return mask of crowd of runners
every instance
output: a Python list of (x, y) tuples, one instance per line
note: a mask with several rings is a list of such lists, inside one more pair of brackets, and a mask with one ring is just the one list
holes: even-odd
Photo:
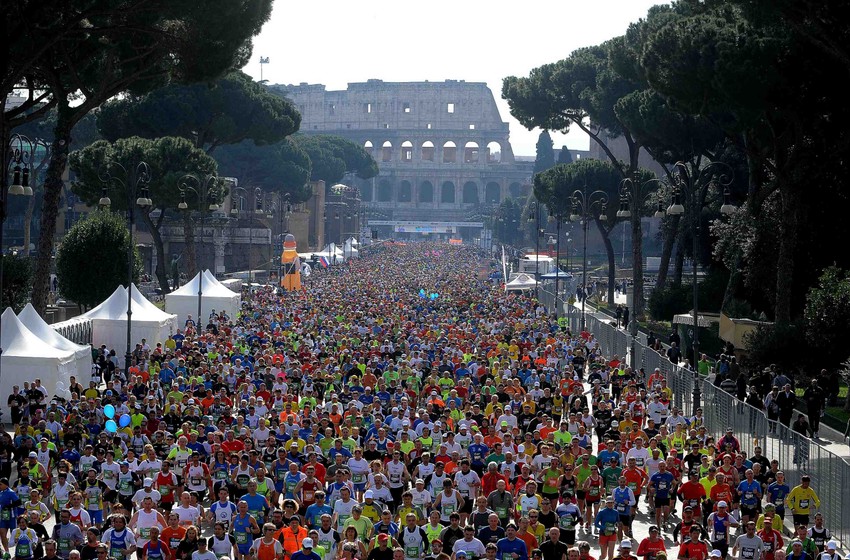
[[(137, 344), (129, 371), (123, 371), (123, 361), (102, 347), (97, 381), (73, 380), (69, 403), (52, 395), (31, 399), (34, 385), (7, 397), (15, 431), (0, 435), (0, 535), (4, 550), (17, 558), (191, 560), (571, 560), (739, 558), (745, 560), (840, 560), (816, 493), (806, 478), (794, 489), (785, 483), (782, 468), (743, 435), (704, 424), (700, 410), (689, 419), (671, 404), (672, 392), (662, 372), (633, 371), (615, 356), (604, 356), (590, 332), (569, 332), (527, 294), (507, 293), (488, 278), (487, 262), (469, 247), (418, 243), (382, 245), (351, 261), (311, 275), (297, 294), (263, 288), (244, 294), (241, 315), (191, 319), (171, 339)], [(106, 428), (109, 418), (125, 418), (112, 432)], [(645, 537), (633, 529), (636, 523), (649, 524)]]

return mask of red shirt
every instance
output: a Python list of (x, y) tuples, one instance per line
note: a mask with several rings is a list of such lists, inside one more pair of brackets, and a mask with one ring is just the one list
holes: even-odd
[(686, 505), (689, 505), (694, 508), (694, 515), (699, 517), (701, 503), (706, 497), (705, 489), (702, 484), (695, 479), (691, 479), (680, 486), (677, 493), (682, 497)]
[(659, 552), (666, 552), (664, 542), (661, 538), (654, 542), (651, 542), (649, 538), (645, 538), (641, 542), (635, 554), (639, 557), (644, 557), (644, 560), (655, 560), (656, 554)]

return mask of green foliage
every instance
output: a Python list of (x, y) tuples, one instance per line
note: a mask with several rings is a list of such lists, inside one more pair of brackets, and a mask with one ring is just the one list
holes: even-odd
[(850, 336), (850, 271), (833, 266), (825, 269), (818, 279), (818, 284), (809, 290), (804, 311), (806, 338), (813, 351), (823, 363), (823, 367), (836, 368), (846, 356), (846, 343)]
[(553, 142), (548, 131), (544, 130), (539, 135), (536, 145), (536, 157), (533, 171), (535, 174), (549, 169), (555, 165), (555, 156), (553, 146)]
[(744, 339), (747, 355), (743, 365), (751, 372), (761, 371), (772, 364), (776, 364), (780, 371), (793, 374), (803, 369), (810, 354), (806, 352), (801, 352), (801, 346), (805, 340), (805, 332), (803, 328), (791, 324), (759, 325), (754, 332), (745, 335)]
[(3, 310), (10, 306), (17, 313), (25, 306), (28, 300), (31, 288), (32, 268), (31, 263), (29, 258), (18, 255), (0, 255), (0, 259), (2, 259), (3, 273), (3, 283), (2, 300), (0, 304)]
[(278, 192), (289, 193), (291, 203), (305, 202), (312, 194), (308, 184), (310, 178), (311, 162), (306, 152), (291, 137), (272, 145), (256, 146), (249, 140), (236, 144), (223, 146), (214, 153), (222, 175), (236, 177), (244, 187), (259, 187), (268, 192)]
[(522, 216), (522, 208), (513, 198), (506, 198), (500, 205), (492, 218), (492, 222), (490, 226), (493, 229), (494, 237), (503, 243), (511, 245), (517, 245), (521, 243), (523, 239)]
[(565, 144), (560, 150), (558, 154), (557, 161), (558, 164), (567, 164), (573, 162), (573, 158), (571, 153)]
[[(217, 173), (216, 161), (185, 138), (165, 137), (152, 140), (138, 137), (118, 139), (113, 143), (101, 140), (71, 154), (69, 158), (70, 167), (77, 177), (72, 186), (73, 192), (91, 206), (96, 206), (100, 198), (104, 184), (101, 178), (105, 169), (123, 179), (119, 168), (109, 163), (117, 163), (131, 171), (141, 162), (147, 163), (150, 170), (150, 195), (155, 207), (163, 211), (176, 211), (181, 198), (179, 187), (180, 180), (187, 174), (204, 176)], [(126, 210), (128, 197), (125, 185), (117, 182), (112, 182), (107, 193), (112, 200), (112, 210)]]
[(687, 312), (693, 308), (692, 290), (691, 286), (687, 285), (676, 286), (674, 285), (668, 285), (661, 289), (653, 290), (649, 297), (648, 306), (648, 310), (652, 318), (658, 321), (671, 321), (674, 315)]
[[(619, 170), (607, 161), (588, 159), (583, 159), (570, 164), (558, 164), (547, 171), (534, 175), (534, 196), (551, 209), (554, 214), (566, 217), (572, 212), (572, 198), (575, 191), (582, 191), (586, 186), (589, 197), (593, 200), (599, 199), (589, 195), (597, 190), (602, 191), (607, 197), (606, 213), (610, 224), (616, 222), (617, 203), (621, 178)], [(589, 214), (596, 216), (600, 215), (601, 207), (598, 203)]]
[(300, 115), (291, 102), (270, 92), (245, 74), (237, 70), (211, 84), (171, 85), (157, 90), (143, 97), (117, 99), (105, 104), (98, 113), (97, 126), (105, 138), (112, 140), (135, 135), (150, 138), (165, 136), (178, 136), (190, 139), (199, 147), (212, 151), (220, 146), (250, 140), (256, 145), (274, 144), (297, 131), (300, 125)]
[(294, 137), (295, 143), (308, 154), (312, 164), (311, 181), (324, 180), (326, 184), (331, 185), (339, 182), (346, 173), (353, 173), (364, 180), (378, 175), (378, 167), (372, 156), (367, 153), (363, 147), (341, 137), (328, 135), (307, 135), (299, 134)]
[[(102, 302), (120, 285), (126, 285), (128, 272), (128, 249), (133, 242), (125, 220), (120, 214), (107, 211), (96, 211), (72, 227), (65, 236), (56, 257), (56, 268), (59, 284), (59, 291), (67, 298), (84, 307), (92, 307)], [(134, 259), (133, 282), (137, 282), (141, 271), (141, 260), (134, 246)]]

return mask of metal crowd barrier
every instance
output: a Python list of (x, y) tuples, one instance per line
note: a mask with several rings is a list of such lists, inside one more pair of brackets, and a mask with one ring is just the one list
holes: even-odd
[[(845, 548), (850, 544), (850, 463), (810, 438), (792, 432), (789, 428), (768, 420), (763, 412), (743, 402), (704, 379), (697, 379), (693, 372), (671, 363), (667, 358), (646, 346), (646, 336), (639, 336), (635, 344), (635, 366), (644, 368), (648, 376), (658, 367), (665, 375), (673, 394), (672, 406), (677, 406), (687, 418), (694, 415), (693, 391), (695, 383), (699, 383), (702, 397), (700, 402), (708, 432), (717, 440), (723, 437), (727, 428), (731, 427), (749, 458), (755, 446), (761, 446), (764, 454), (768, 459), (777, 460), (789, 486), (797, 486), (804, 474), (811, 476), (811, 485), (820, 498), (821, 506), (818, 510), (824, 515), (825, 525)], [(599, 342), (606, 356), (628, 357), (632, 339), (627, 333), (612, 326), (609, 318), (589, 312), (586, 316), (587, 328)]]

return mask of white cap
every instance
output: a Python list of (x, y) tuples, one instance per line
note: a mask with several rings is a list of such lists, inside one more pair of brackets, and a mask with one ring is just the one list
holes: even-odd
[(718, 502), (717, 506), (720, 507), (728, 507), (728, 505), (726, 501), (721, 500), (721, 501)]
[(308, 548), (312, 549), (314, 545), (313, 541), (311, 538), (307, 537), (302, 540), (302, 547), (304, 548)]
[(372, 490), (368, 490), (363, 494), (364, 499), (371, 498), (375, 497), (374, 496), (374, 494)]
[(723, 556), (722, 555), (721, 551), (715, 549), (711, 551), (710, 556), (713, 558), (720, 558)]
[(836, 550), (837, 548), (837, 544), (839, 544), (835, 541), (829, 541), (826, 546), (828, 550)]
[(143, 484), (145, 487), (152, 486), (153, 482), (153, 481), (150, 477), (146, 477), (143, 482)]
[(404, 419), (402, 423), (404, 426), (410, 425), (410, 421), (408, 419)]
[(630, 540), (629, 539), (625, 539), (620, 542), (620, 547), (623, 548), (631, 548), (632, 546), (632, 544)]

